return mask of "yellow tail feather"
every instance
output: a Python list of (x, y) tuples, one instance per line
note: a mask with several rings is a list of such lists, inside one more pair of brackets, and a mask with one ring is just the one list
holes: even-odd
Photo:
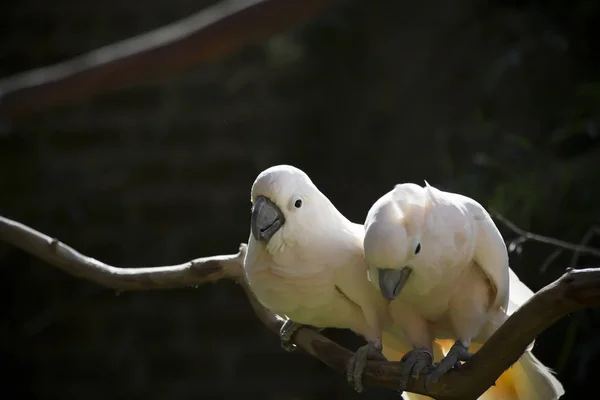
[[(478, 400), (555, 400), (564, 394), (564, 389), (558, 380), (553, 376), (551, 371), (537, 360), (530, 351), (526, 351), (519, 359), (496, 380), (495, 386), (490, 387)], [(383, 353), (389, 361), (399, 361), (405, 353), (412, 349), (403, 341), (388, 333), (383, 333)], [(435, 340), (434, 345), (434, 360), (438, 361), (448, 353), (454, 342), (453, 340)], [(432, 398), (412, 393), (403, 393), (403, 398), (407, 400), (428, 400)], [(481, 344), (474, 343), (470, 347), (469, 351), (473, 353), (481, 348)]]

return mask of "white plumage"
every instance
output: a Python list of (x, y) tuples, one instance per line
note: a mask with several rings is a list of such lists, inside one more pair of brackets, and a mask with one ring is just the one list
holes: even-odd
[[(404, 335), (414, 347), (431, 348), (433, 340), (453, 339), (472, 351), (480, 347), (513, 311), (533, 295), (532, 291), (523, 284), (509, 267), (507, 250), (503, 238), (486, 210), (476, 201), (465, 196), (438, 190), (425, 182), (424, 187), (409, 183), (399, 185), (376, 201), (368, 213), (365, 224), (364, 252), (369, 264), (372, 283), (380, 289), (379, 273), (382, 277), (389, 297), (394, 297), (388, 308), (394, 324), (388, 329), (396, 336)], [(533, 355), (530, 348), (498, 381), (496, 386), (486, 392), (482, 399), (504, 399), (551, 400), (558, 399), (564, 392), (562, 385)], [(402, 271), (406, 266), (411, 275), (391, 293), (394, 283), (386, 280), (391, 270)], [(447, 343), (443, 352), (448, 353)], [(384, 355), (386, 345), (384, 335)]]
[[(262, 207), (268, 203), (270, 218), (259, 227), (253, 227), (244, 264), (246, 276), (252, 290), (263, 305), (276, 313), (286, 316), (296, 323), (324, 328), (347, 328), (362, 336), (381, 353), (381, 330), (387, 319), (387, 302), (367, 279), (368, 266), (363, 255), (363, 227), (348, 220), (334, 206), (325, 195), (321, 193), (304, 172), (292, 166), (280, 165), (264, 170), (256, 179), (253, 185), (251, 195), (254, 208), (259, 201)], [(263, 216), (253, 211), (253, 224)], [(275, 232), (270, 227), (272, 223), (281, 224)], [(261, 239), (262, 229), (267, 233), (266, 239)]]

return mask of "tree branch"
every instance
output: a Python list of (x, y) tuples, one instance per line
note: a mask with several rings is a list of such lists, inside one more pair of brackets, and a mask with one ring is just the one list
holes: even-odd
[(0, 239), (42, 259), (52, 265), (76, 277), (83, 278), (103, 286), (123, 291), (177, 288), (195, 286), (225, 278), (237, 280), (243, 276), (243, 259), (245, 255), (246, 245), (241, 245), (238, 254), (201, 258), (177, 265), (142, 268), (122, 268), (111, 266), (93, 258), (83, 255), (74, 249), (59, 241), (18, 222), (0, 216)]
[[(571, 243), (558, 239), (537, 234), (526, 231), (518, 226), (496, 211), (491, 211), (490, 214), (520, 237), (510, 242), (514, 246), (523, 243), (528, 240), (531, 240), (551, 245), (560, 248), (574, 251), (578, 257), (581, 254), (589, 254), (600, 258), (600, 249), (589, 247), (582, 244), (579, 245)], [(589, 234), (592, 235), (597, 232), (597, 228), (592, 227)]]
[(173, 75), (227, 55), (246, 45), (259, 41), (311, 17), (331, 4), (334, 0), (223, 0), (217, 4), (181, 20), (144, 34), (109, 45), (62, 63), (26, 72), (0, 80), (0, 114), (11, 119), (22, 117), (49, 107), (72, 103), (112, 89), (162, 76)]
[[(542, 289), (515, 312), (473, 356), (460, 370), (450, 372), (428, 387), (428, 394), (424, 389), (424, 377), (414, 380), (410, 380), (406, 391), (428, 395), (440, 400), (475, 399), (488, 389), (502, 373), (522, 355), (528, 345), (543, 331), (564, 316), (577, 310), (600, 305), (600, 268), (576, 270), (569, 269), (561, 278)], [(243, 286), (257, 315), (270, 330), (278, 333), (284, 319), (269, 311), (260, 304), (249, 288), (243, 273), (243, 263), (246, 247), (243, 243), (238, 254), (200, 258), (181, 265), (143, 268), (122, 268), (111, 266), (81, 254), (70, 247), (25, 225), (0, 216), (0, 239), (44, 260), (70, 274), (119, 290), (139, 290), (183, 287), (232, 278)], [(293, 336), (294, 343), (339, 373), (345, 374), (346, 366), (352, 353), (319, 333), (309, 328), (302, 328)], [(397, 389), (400, 370), (400, 362), (369, 362), (365, 375), (365, 384)]]

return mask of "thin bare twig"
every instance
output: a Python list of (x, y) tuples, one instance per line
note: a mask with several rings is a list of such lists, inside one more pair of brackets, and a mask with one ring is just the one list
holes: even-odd
[[(592, 227), (588, 229), (588, 230), (584, 235), (581, 240), (579, 244), (579, 246), (587, 246), (589, 242), (595, 235), (599, 234), (598, 230), (596, 227)], [(579, 249), (574, 252), (570, 265), (572, 268), (576, 268), (580, 257), (581, 256), (581, 252)]]
[(54, 65), (26, 72), (0, 80), (0, 113), (4, 118), (16, 119), (50, 107), (76, 102), (106, 91), (163, 76), (173, 75), (227, 55), (249, 44), (254, 43), (306, 20), (327, 8), (334, 0), (225, 0), (188, 17), (157, 29), (95, 50), (70, 60)]
[[(518, 359), (536, 336), (564, 316), (577, 310), (600, 305), (600, 268), (575, 270), (569, 269), (561, 278), (542, 289), (516, 311), (511, 316), (473, 356), (463, 367), (456, 371), (451, 371), (435, 382), (428, 385), (429, 392), (425, 393), (423, 377), (409, 381), (406, 391), (430, 396), (441, 400), (476, 399), (490, 387), (502, 373)], [(239, 254), (199, 258), (184, 264), (162, 267), (136, 268), (121, 268), (108, 265), (83, 255), (66, 245), (16, 221), (0, 217), (0, 239), (16, 246), (44, 260), (70, 274), (119, 290), (139, 290), (183, 287), (216, 281), (222, 279), (232, 279), (240, 283), (246, 292), (257, 315), (270, 330), (278, 332), (284, 320), (261, 305), (250, 290), (243, 274), (243, 262), (246, 246), (241, 244)], [(352, 353), (314, 330), (302, 327), (293, 337), (294, 343), (339, 373), (345, 374), (346, 366)], [(395, 389), (399, 380), (400, 362), (369, 362), (365, 374), (365, 383)]]
[(558, 239), (537, 234), (526, 231), (519, 227), (496, 211), (491, 211), (490, 213), (507, 227), (520, 237), (516, 239), (511, 243), (521, 244), (528, 240), (530, 240), (555, 246), (561, 248), (574, 251), (580, 254), (589, 254), (600, 258), (600, 249), (595, 248), (582, 245), (579, 245)]
[[(570, 321), (558, 360), (557, 359), (555, 370), (559, 372), (563, 370), (568, 360), (577, 337), (578, 331), (582, 322), (584, 317), (582, 311), (574, 313), (574, 314)], [(599, 233), (597, 227), (592, 226), (583, 236), (579, 244), (581, 246), (587, 246), (589, 242), (595, 235)], [(577, 268), (581, 252), (576, 250), (573, 254), (570, 264), (570, 268)], [(561, 250), (560, 248), (556, 250)]]
[(559, 248), (557, 248), (548, 256), (540, 268), (540, 272), (544, 273), (556, 258), (558, 258), (563, 251), (563, 249)]

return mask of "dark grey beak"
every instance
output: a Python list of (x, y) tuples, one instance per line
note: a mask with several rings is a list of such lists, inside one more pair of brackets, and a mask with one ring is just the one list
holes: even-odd
[(252, 234), (256, 240), (268, 243), (272, 236), (283, 226), (285, 219), (280, 209), (276, 204), (266, 197), (262, 196), (258, 196), (255, 201), (252, 211), (251, 224), (251, 230)]
[(387, 300), (392, 300), (397, 297), (400, 292), (406, 283), (412, 271), (411, 267), (405, 267), (399, 270), (385, 269), (378, 269), (380, 291)]

